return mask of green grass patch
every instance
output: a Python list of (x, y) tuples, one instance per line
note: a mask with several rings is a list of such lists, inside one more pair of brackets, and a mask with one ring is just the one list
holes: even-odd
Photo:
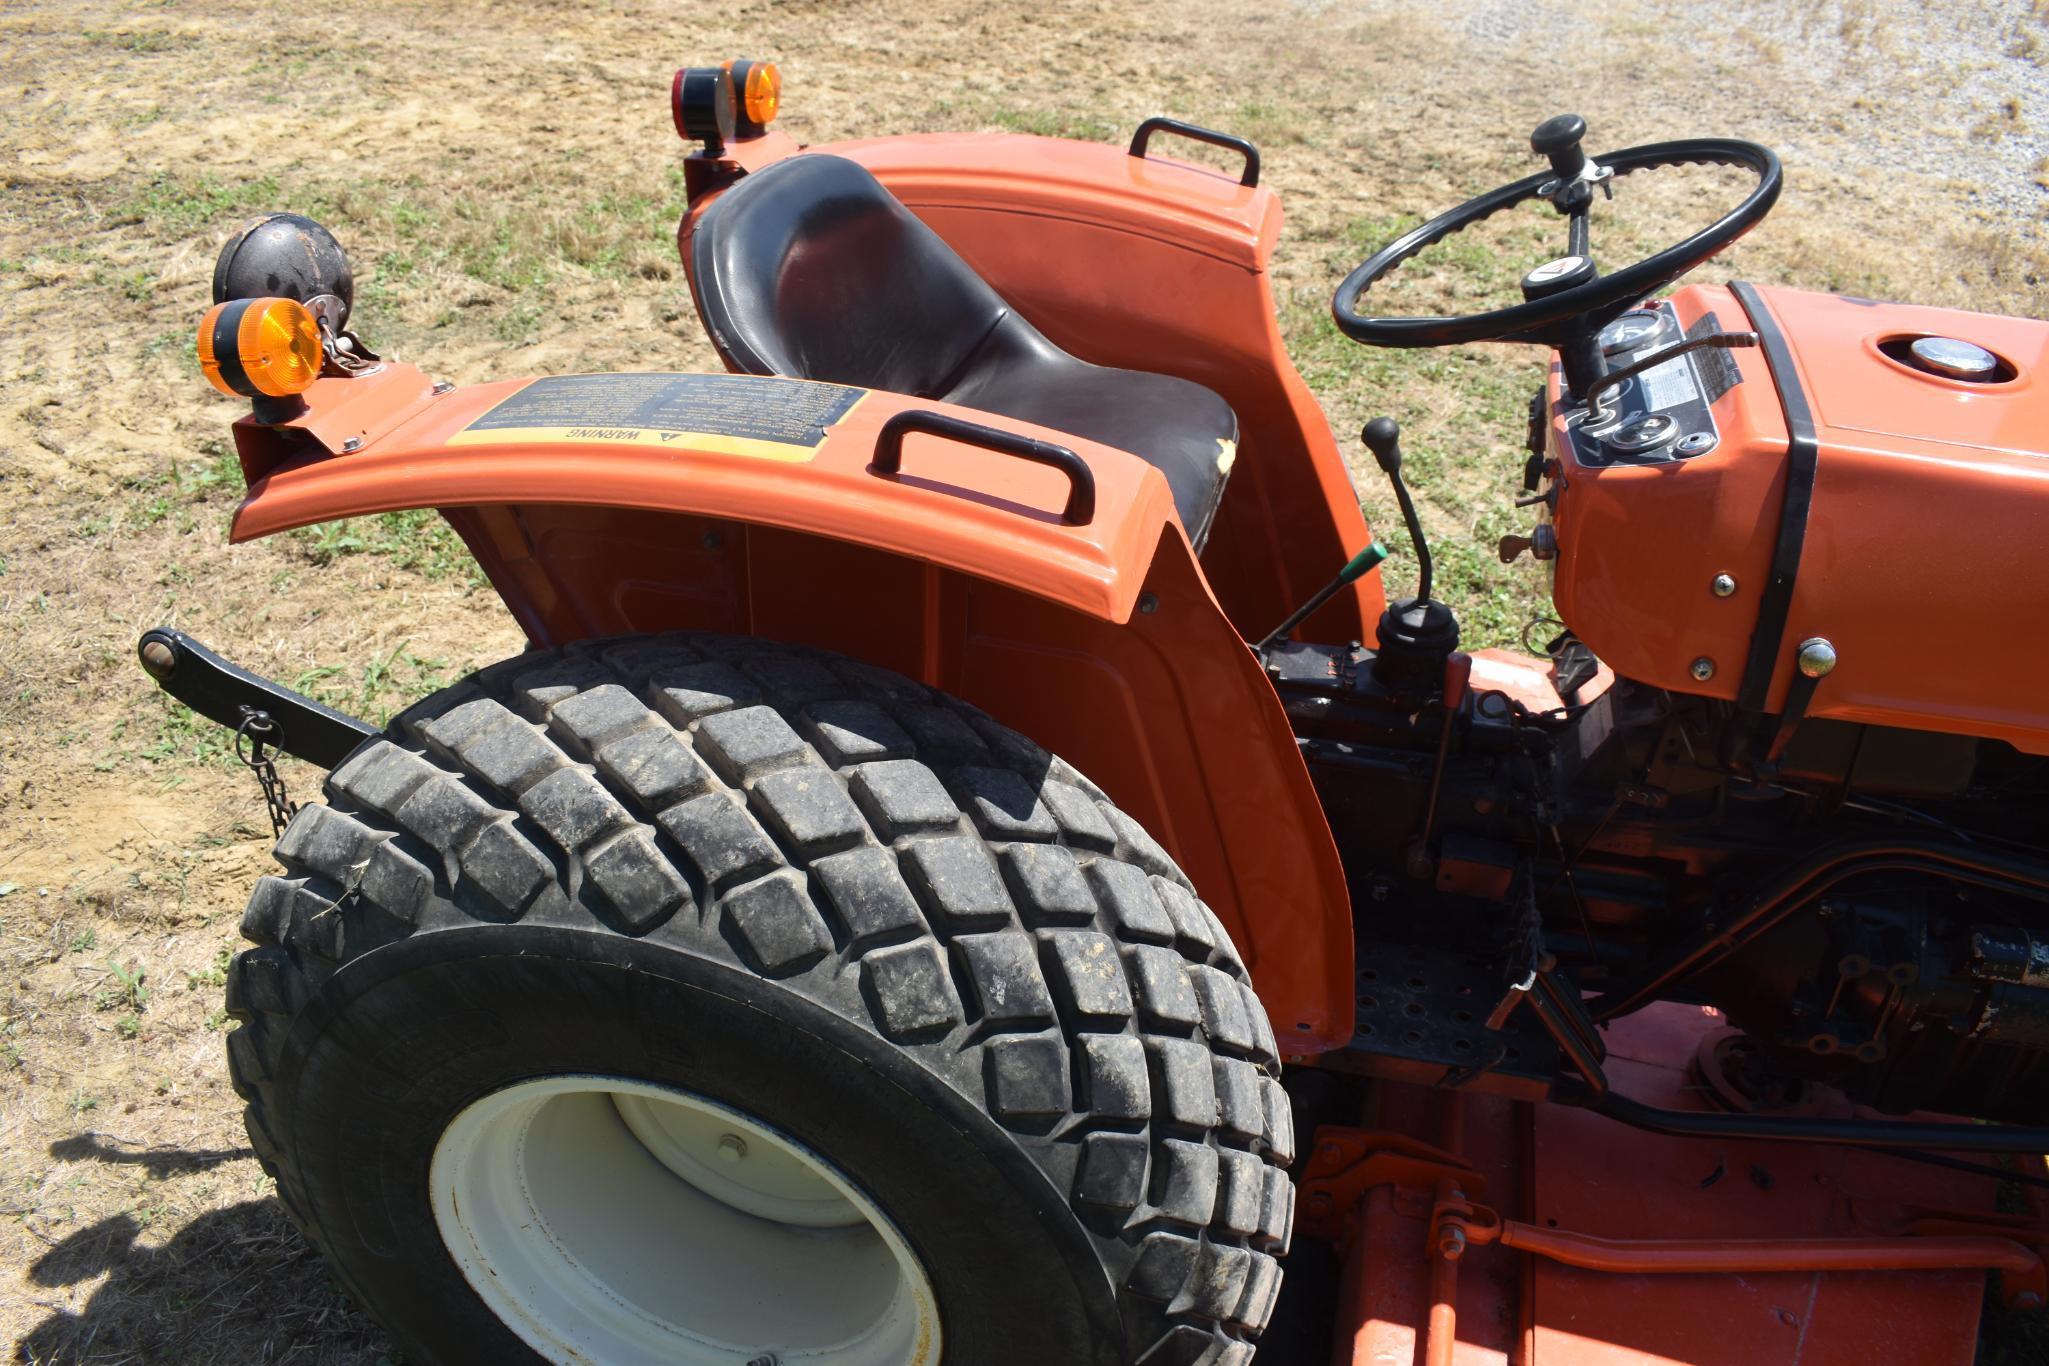
[(454, 682), (448, 660), (417, 655), (408, 640), (354, 668), (337, 665), (318, 666), (289, 681), (289, 686), (329, 706), (382, 726), (398, 711)]
[(287, 544), (298, 557), (317, 568), (352, 555), (373, 555), (386, 560), (398, 568), (434, 581), (455, 578), (474, 588), (483, 586), (486, 579), (458, 535), (434, 509), (409, 509), (319, 524), (288, 533)]
[(187, 49), (197, 45), (199, 39), (190, 35), (153, 29), (115, 31), (101, 30), (85, 30), (83, 36), (90, 46), (138, 54), (160, 53)]
[(1109, 124), (1097, 119), (1061, 111), (1038, 109), (1021, 110), (998, 106), (987, 114), (989, 122), (1008, 132), (1090, 141), (1107, 142), (1118, 140), (1119, 132)]
[(166, 236), (182, 236), (277, 204), (281, 192), (278, 181), (266, 175), (249, 180), (236, 180), (204, 175), (186, 178), (162, 171), (114, 210), (118, 220), (148, 224)]

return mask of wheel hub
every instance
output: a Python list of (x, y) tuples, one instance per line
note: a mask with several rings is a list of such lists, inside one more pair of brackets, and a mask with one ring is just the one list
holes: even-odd
[(559, 1075), (520, 1083), (473, 1102), (444, 1131), (433, 1156), (429, 1182), (436, 1221), (450, 1255), (485, 1304), (542, 1356), (559, 1363), (650, 1361), (741, 1366), (767, 1359), (784, 1366), (927, 1366), (940, 1360), (940, 1330), (931, 1280), (885, 1214), (823, 1156), (757, 1118), (691, 1092), (618, 1078)]

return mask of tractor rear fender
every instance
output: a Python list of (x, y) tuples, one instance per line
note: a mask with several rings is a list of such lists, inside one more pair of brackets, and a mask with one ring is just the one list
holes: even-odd
[[(1166, 480), (1139, 458), (1009, 419), (886, 393), (772, 378), (634, 374), (508, 381), (434, 394), (411, 366), (391, 365), (375, 377), (317, 380), (305, 415), (282, 427), (236, 426), (250, 491), (232, 526), (237, 542), (331, 519), (426, 506), (443, 511), (536, 647), (623, 632), (700, 628), (827, 647), (917, 678), (974, 704), (1078, 766), (1169, 849), (1240, 945), (1287, 1054), (1340, 1046), (1351, 1037), (1352, 920), (1334, 843), (1276, 694), (1211, 593), (1177, 520)], [(1066, 447), (1080, 459), (1067, 469), (925, 431), (902, 436), (900, 473), (877, 469), (878, 441), (889, 418), (914, 409)]]

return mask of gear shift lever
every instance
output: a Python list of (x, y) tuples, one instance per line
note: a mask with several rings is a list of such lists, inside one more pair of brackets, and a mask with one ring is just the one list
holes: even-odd
[(1366, 424), (1361, 437), (1391, 483), (1419, 562), (1419, 582), (1416, 597), (1390, 603), (1380, 619), (1374, 673), (1381, 683), (1400, 696), (1428, 697), (1443, 686), (1446, 662), (1459, 643), (1459, 625), (1449, 606), (1432, 599), (1433, 563), (1417, 510), (1401, 473), (1400, 429), (1394, 418), (1382, 416)]

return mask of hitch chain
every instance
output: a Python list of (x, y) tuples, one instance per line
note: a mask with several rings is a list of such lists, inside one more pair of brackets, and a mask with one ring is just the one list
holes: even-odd
[(277, 769), (273, 755), (278, 748), (274, 742), (280, 730), (278, 723), (267, 711), (244, 705), (239, 708), (243, 718), (235, 733), (235, 752), (238, 759), (255, 774), (263, 794), (275, 838), (279, 837), (298, 809), (288, 798), (283, 780)]

